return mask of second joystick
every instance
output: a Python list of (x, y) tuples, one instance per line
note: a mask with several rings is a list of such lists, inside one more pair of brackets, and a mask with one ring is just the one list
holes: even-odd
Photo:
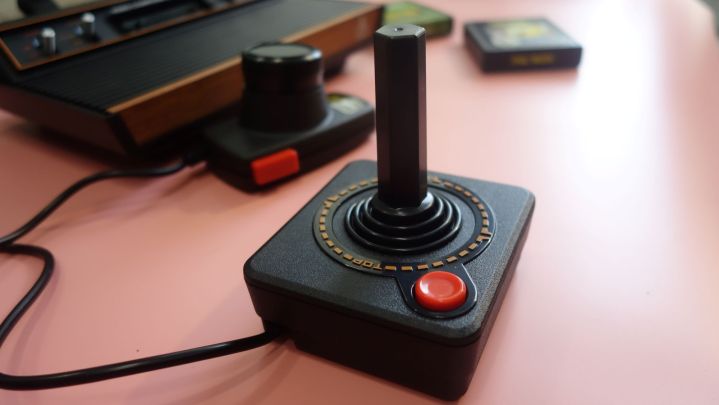
[(242, 71), (244, 78), (244, 86), (237, 116), (226, 118), (205, 130), (205, 138), (209, 147), (209, 166), (222, 178), (236, 187), (251, 189), (269, 185), (330, 161), (362, 142), (371, 132), (374, 126), (372, 106), (364, 100), (344, 94), (326, 94), (324, 90), (322, 52), (317, 48), (304, 44), (271, 42), (259, 44), (242, 52)]

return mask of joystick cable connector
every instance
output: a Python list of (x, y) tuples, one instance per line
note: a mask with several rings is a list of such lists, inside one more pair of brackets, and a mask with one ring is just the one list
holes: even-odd
[[(268, 344), (283, 334), (277, 326), (265, 323), (265, 332), (256, 335), (220, 343), (117, 363), (76, 370), (40, 375), (19, 376), (0, 373), (0, 389), (13, 390), (34, 390), (56, 388), (100, 381), (115, 378), (176, 366), (250, 350)], [(151, 178), (172, 175), (203, 160), (200, 155), (188, 152), (180, 162), (166, 167), (144, 169), (110, 170), (97, 173), (81, 179), (62, 192), (29, 221), (15, 231), (0, 238), (0, 253), (25, 255), (41, 259), (44, 263), (41, 273), (36, 282), (0, 324), (0, 348), (16, 324), (45, 288), (53, 273), (55, 260), (51, 252), (40, 246), (15, 243), (21, 238), (37, 227), (62, 204), (79, 191), (90, 185), (103, 180), (121, 178)]]

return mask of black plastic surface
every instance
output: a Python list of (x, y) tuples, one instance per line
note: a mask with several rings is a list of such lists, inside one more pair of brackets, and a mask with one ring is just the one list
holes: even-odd
[(245, 48), (261, 42), (275, 40), (365, 6), (359, 3), (312, 0), (265, 0), (135, 39), (120, 45), (108, 47), (91, 53), (76, 56), (60, 62), (18, 73), (4, 60), (6, 80), (27, 89), (89, 108), (102, 111), (120, 102), (172, 82), (236, 56)]
[[(397, 278), (355, 269), (341, 264), (322, 249), (311, 233), (318, 212), (327, 200), (349, 186), (377, 176), (375, 162), (359, 161), (346, 167), (244, 265), (244, 274), (257, 312), (264, 320), (286, 326), (300, 348), (350, 366), (369, 372), (445, 399), (455, 399), (463, 394), (468, 385), (526, 236), (534, 204), (533, 194), (521, 188), (437, 173), (429, 174), (458, 185), (482, 198), (491, 209), (496, 222), (491, 243), (477, 256), (463, 265), (477, 292), (477, 303), (468, 310), (453, 317), (438, 319), (416, 311), (403, 295), (407, 290)], [(449, 245), (428, 254), (440, 256), (449, 254), (457, 247)], [(412, 272), (416, 276), (438, 269), (418, 270)], [(374, 253), (352, 246), (358, 251), (368, 255)]]

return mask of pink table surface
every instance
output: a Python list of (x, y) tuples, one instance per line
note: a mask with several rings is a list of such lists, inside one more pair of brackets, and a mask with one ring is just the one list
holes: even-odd
[[(430, 41), (427, 48), (429, 165), (433, 170), (521, 185), (537, 193), (537, 206), (528, 242), (469, 391), (460, 402), (471, 404), (719, 404), (719, 47), (709, 10), (696, 0), (570, 1), (464, 1), (432, 2), (457, 17), (452, 37)], [(260, 332), (262, 324), (254, 312), (240, 271), (245, 260), (350, 160), (375, 157), (375, 136), (358, 149), (292, 182), (256, 195), (237, 191), (200, 168), (155, 181), (115, 181), (93, 186), (79, 194), (25, 241), (48, 247), (57, 255), (57, 271), (48, 288), (0, 350), (0, 370), (19, 374), (52, 372), (114, 362), (232, 339)], [(300, 352), (287, 340), (249, 352), (186, 366), (82, 386), (36, 392), (0, 392), (0, 404), (72, 403), (77, 404), (259, 404), (296, 404), (437, 403), (433, 398)], [(0, 120), (0, 228), (4, 234), (20, 224), (74, 180), (105, 167), (100, 162), (35, 138), (36, 129), (19, 118), (2, 113)], [(586, 50), (578, 71), (483, 75), (464, 50), (461, 27), (465, 20), (547, 15), (583, 44)], [(0, 313), (5, 314), (33, 282), (39, 271), (38, 261), (0, 256)], [(373, 69), (371, 48), (352, 55), (343, 74), (329, 83), (328, 88), (373, 99)]]

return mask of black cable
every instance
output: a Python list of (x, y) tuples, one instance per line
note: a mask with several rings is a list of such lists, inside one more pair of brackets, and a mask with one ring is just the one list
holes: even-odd
[[(17, 376), (0, 373), (0, 388), (11, 390), (31, 390), (55, 388), (94, 382), (161, 369), (236, 353), (263, 346), (280, 336), (280, 331), (266, 324), (266, 331), (257, 335), (216, 344), (112, 364), (58, 373), (28, 376)], [(12, 233), (0, 239), (0, 252), (33, 256), (42, 259), (44, 263), (42, 272), (33, 286), (0, 324), (0, 348), (15, 325), (44, 289), (51, 277), (54, 269), (54, 257), (49, 251), (41, 247), (13, 243), (36, 227), (72, 195), (89, 185), (102, 180), (116, 178), (158, 177), (173, 174), (198, 161), (195, 157), (189, 155), (178, 164), (164, 168), (125, 170), (112, 170), (98, 173), (82, 179), (66, 189), (29, 221)]]
[(99, 181), (116, 178), (135, 178), (158, 177), (173, 174), (188, 166), (187, 160), (184, 160), (172, 166), (161, 168), (122, 170), (111, 170), (97, 173), (84, 178), (78, 181), (69, 187), (57, 196), (30, 220), (15, 231), (7, 235), (0, 238), (0, 247), (14, 242), (35, 228), (63, 203), (76, 193), (85, 187)]
[(20, 244), (0, 247), (0, 251), (7, 253), (27, 255), (38, 257), (42, 259), (44, 263), (43, 270), (37, 280), (31, 288), (16, 306), (11, 311), (0, 325), (0, 347), (1, 347), (10, 331), (28, 308), (30, 307), (35, 300), (44, 289), (53, 273), (54, 267), (54, 259), (51, 253), (47, 250), (43, 248), (34, 246)]

